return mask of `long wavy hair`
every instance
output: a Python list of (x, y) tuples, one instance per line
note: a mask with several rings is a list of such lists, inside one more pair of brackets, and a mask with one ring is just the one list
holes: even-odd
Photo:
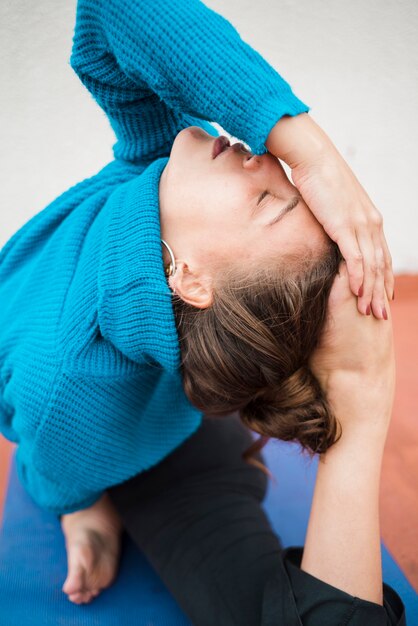
[(308, 360), (317, 345), (326, 317), (328, 296), (342, 257), (337, 245), (328, 237), (326, 248), (319, 257), (309, 253), (302, 256), (288, 255), (249, 270), (234, 266), (217, 273), (211, 306), (201, 309), (188, 304), (177, 295), (173, 295), (173, 305), (181, 349), (183, 387), (189, 400), (198, 409), (212, 416), (220, 416), (236, 411), (245, 425), (262, 436), (243, 453), (243, 458), (272, 476), (264, 465), (252, 457), (272, 438), (300, 443), (302, 452), (307, 452), (311, 458), (317, 453), (323, 453), (341, 437), (341, 431), (318, 381), (309, 368)]

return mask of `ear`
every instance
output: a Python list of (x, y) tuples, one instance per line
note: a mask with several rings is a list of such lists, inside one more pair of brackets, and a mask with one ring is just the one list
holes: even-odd
[(202, 309), (211, 306), (213, 299), (212, 281), (209, 275), (192, 271), (190, 267), (184, 262), (180, 261), (176, 261), (176, 271), (174, 275), (169, 277), (169, 285), (180, 298), (191, 305)]

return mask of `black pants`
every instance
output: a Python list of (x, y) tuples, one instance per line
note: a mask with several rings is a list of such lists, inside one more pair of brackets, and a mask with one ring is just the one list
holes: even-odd
[[(149, 561), (195, 626), (299, 626), (305, 624), (322, 626), (343, 624), (360, 625), (401, 624), (402, 601), (389, 586), (385, 585), (386, 609), (376, 604), (359, 600), (313, 577), (299, 569), (303, 547), (283, 549), (279, 539), (274, 533), (260, 504), (265, 496), (268, 478), (261, 470), (242, 461), (241, 454), (254, 441), (249, 431), (244, 427), (236, 414), (223, 417), (205, 417), (200, 428), (177, 449), (156, 466), (109, 490), (109, 495), (121, 516), (127, 531)], [(363, 605), (372, 610), (362, 617), (361, 609)]]

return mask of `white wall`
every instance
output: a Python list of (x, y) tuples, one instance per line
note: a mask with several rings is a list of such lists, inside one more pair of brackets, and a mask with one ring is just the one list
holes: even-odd
[[(416, 180), (418, 127), (418, 3), (414, 0), (341, 0), (333, 2), (322, 0), (206, 0), (206, 4), (230, 20), (244, 39), (259, 51), (290, 83), (298, 96), (311, 106), (311, 115), (322, 125), (353, 169), (385, 219), (385, 230), (397, 272), (418, 272), (418, 210), (415, 189)], [(0, 0), (0, 116), (2, 147), (0, 159), (0, 246), (28, 219), (69, 186), (94, 173), (111, 159), (114, 137), (106, 118), (68, 65), (74, 24), (75, 0)]]

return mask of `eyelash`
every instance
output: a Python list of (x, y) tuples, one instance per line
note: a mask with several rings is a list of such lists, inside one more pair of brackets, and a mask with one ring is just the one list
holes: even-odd
[(258, 202), (258, 205), (261, 205), (267, 196), (269, 196), (272, 198), (277, 197), (269, 191), (268, 190), (264, 190), (262, 193)]
[(271, 195), (269, 191), (267, 190), (265, 190), (262, 195), (262, 197), (260, 201), (260, 203), (269, 195)]

